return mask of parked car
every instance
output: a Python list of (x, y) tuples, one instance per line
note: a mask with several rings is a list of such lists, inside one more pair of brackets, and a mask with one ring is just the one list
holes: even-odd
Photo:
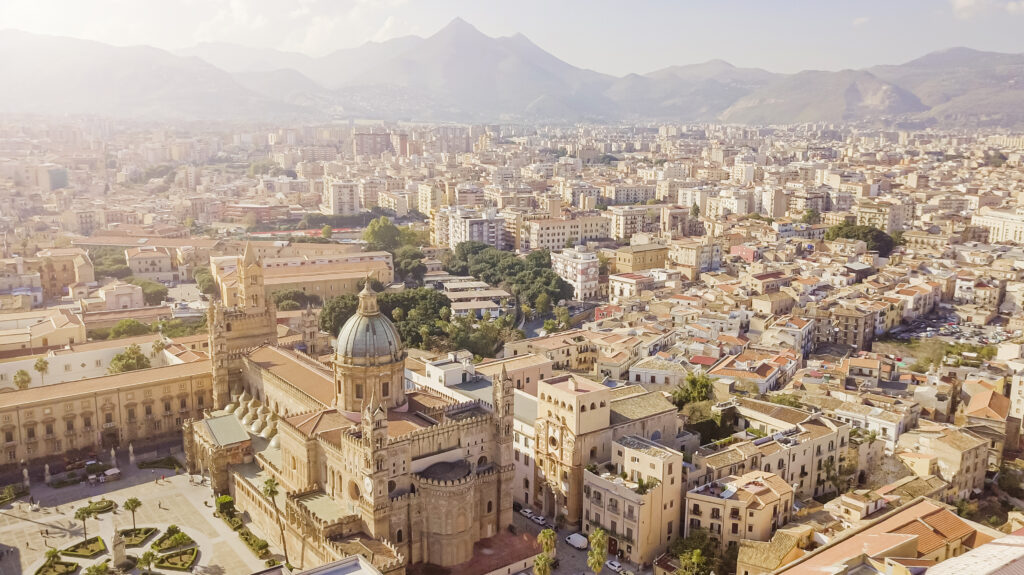
[(605, 566), (610, 570), (616, 573), (620, 573), (623, 569), (621, 564), (618, 562), (613, 560), (609, 560), (605, 562)]
[(538, 514), (533, 516), (532, 515), (531, 520), (537, 524), (543, 526), (547, 523), (545, 517), (542, 515)]
[(534, 512), (529, 508), (523, 507), (525, 508), (520, 509), (519, 512), (522, 516), (529, 518), (533, 518)]

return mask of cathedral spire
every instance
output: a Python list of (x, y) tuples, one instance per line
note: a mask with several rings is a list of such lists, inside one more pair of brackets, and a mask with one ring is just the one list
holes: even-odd
[(250, 241), (246, 241), (242, 261), (242, 267), (247, 267), (251, 265), (257, 264), (257, 258), (255, 250), (252, 246)]

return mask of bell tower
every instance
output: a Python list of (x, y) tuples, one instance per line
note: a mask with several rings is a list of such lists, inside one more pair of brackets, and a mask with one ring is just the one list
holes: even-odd
[(239, 307), (249, 311), (262, 311), (265, 304), (264, 272), (260, 258), (256, 254), (250, 242), (247, 241), (244, 252), (238, 267), (239, 287)]
[(377, 400), (375, 396), (371, 396), (362, 413), (361, 427), (363, 455), (363, 484), (361, 488), (363, 492), (360, 504), (364, 520), (371, 535), (378, 537), (389, 535), (388, 508), (390, 502), (388, 484), (388, 425), (387, 412)]

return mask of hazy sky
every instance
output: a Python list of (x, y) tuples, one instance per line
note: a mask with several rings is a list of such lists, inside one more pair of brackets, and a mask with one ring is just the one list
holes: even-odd
[(1024, 0), (705, 0), (353, 0), (0, 0), (0, 28), (85, 38), (120, 45), (147, 44), (171, 50), (210, 40), (317, 54), (408, 34), (429, 36), (455, 17), (462, 17), (488, 35), (499, 36), (521, 32), (548, 51), (574, 65), (619, 75), (720, 58), (742, 66), (755, 66), (777, 71), (853, 68), (906, 61), (935, 50), (956, 46), (1017, 53), (1024, 52)]

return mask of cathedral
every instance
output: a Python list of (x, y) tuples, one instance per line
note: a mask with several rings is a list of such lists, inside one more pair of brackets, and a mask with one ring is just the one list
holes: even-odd
[[(247, 248), (238, 265), (239, 297), (233, 309), (214, 303), (209, 311), (210, 347), (216, 408), (184, 425), (186, 459), (190, 472), (208, 476), (215, 493), (233, 495), (238, 509), (247, 512), (262, 533), (280, 546), (278, 520), (282, 525), (290, 563), (304, 569), (359, 553), (385, 573), (404, 573), (406, 565), (420, 562), (452, 567), (470, 560), (476, 542), (504, 531), (512, 523), (513, 437), (513, 383), (504, 371), (495, 379), (490, 404), (481, 400), (461, 404), (405, 385), (405, 350), (396, 328), (378, 307), (377, 296), (369, 284), (360, 292), (357, 312), (339, 330), (335, 352), (328, 363), (276, 344), (276, 310), (264, 297), (261, 261)], [(273, 503), (263, 496), (261, 487), (269, 477), (279, 482), (281, 495)]]

